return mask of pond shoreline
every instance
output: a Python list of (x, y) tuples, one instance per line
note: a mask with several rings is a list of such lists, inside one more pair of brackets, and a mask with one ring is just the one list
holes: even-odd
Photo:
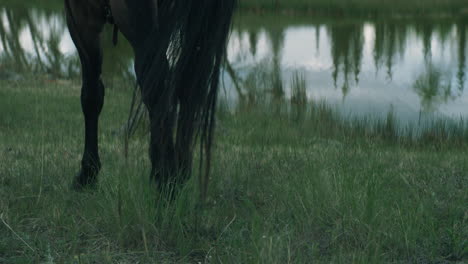
[[(414, 17), (384, 17), (374, 18), (358, 17), (322, 18), (317, 15), (299, 15), (267, 13), (257, 14), (241, 11), (236, 15), (228, 51), (229, 61), (241, 79), (241, 87), (232, 87), (228, 82), (227, 95), (234, 103), (239, 97), (260, 98), (276, 94), (288, 99), (292, 96), (291, 83), (294, 75), (299, 74), (304, 77), (306, 98), (326, 99), (361, 115), (377, 112), (386, 114), (391, 106), (395, 107), (397, 118), (405, 120), (419, 120), (421, 112), (440, 112), (448, 116), (468, 116), (468, 111), (463, 103), (466, 97), (467, 82), (466, 57), (468, 53), (466, 42), (468, 20), (452, 16), (442, 18)], [(5, 16), (7, 23), (3, 24), (5, 35), (4, 42), (0, 42), (0, 79), (14, 80), (20, 79), (23, 72), (45, 73), (61, 78), (76, 78), (80, 76), (79, 60), (69, 35), (61, 12), (38, 10), (34, 8), (26, 10), (5, 8), (0, 14), (10, 12), (15, 15)], [(123, 75), (129, 80), (134, 80), (132, 49), (122, 38), (120, 45), (112, 47), (111, 32), (103, 34), (104, 56), (103, 74), (112, 79), (117, 75)], [(53, 28), (53, 39), (47, 32)], [(233, 77), (225, 75), (227, 82)], [(10, 31), (8, 25), (15, 25)]]
[(391, 1), (371, 1), (363, 0), (355, 1), (333, 0), (323, 1), (325, 0), (290, 0), (286, 1), (276, 0), (243, 0), (239, 1), (239, 12), (265, 13), (271, 13), (295, 15), (300, 14), (305, 14), (336, 17), (345, 16), (371, 17), (382, 16), (409, 16), (414, 17), (437, 16), (442, 15), (446, 16), (451, 15), (457, 15), (464, 16), (468, 15), (468, 2), (456, 0), (446, 1), (439, 1), (435, 0), (429, 1), (424, 1), (424, 4), (417, 2), (410, 2), (401, 0)]
[(340, 8), (323, 9), (311, 7), (307, 8), (283, 8), (279, 9), (264, 7), (244, 7), (240, 6), (237, 13), (241, 15), (249, 15), (253, 14), (258, 15), (279, 15), (285, 17), (289, 17), (311, 15), (321, 18), (355, 18), (366, 19), (370, 18), (374, 19), (379, 18), (404, 19), (425, 18), (425, 19), (432, 18), (452, 18), (457, 17), (461, 18), (468, 17), (468, 8), (459, 10), (438, 10), (418, 12), (413, 10), (402, 11), (368, 10), (364, 9), (360, 10), (344, 10)]
[[(374, 1), (363, 0), (355, 1), (333, 0), (290, 0), (286, 1), (282, 0), (239, 0), (238, 9), (238, 13), (249, 13), (262, 14), (269, 13), (294, 16), (295, 15), (315, 15), (323, 17), (365, 17), (369, 18), (380, 17), (433, 17), (468, 16), (468, 2), (457, 0), (452, 0), (443, 2), (435, 0), (427, 1), (423, 4), (417, 3), (412, 4), (402, 0), (392, 1), (383, 1), (377, 5)], [(62, 0), (52, 0), (42, 4), (17, 1), (3, 0), (0, 7), (9, 8), (37, 8), (51, 11), (56, 10), (63, 9)]]

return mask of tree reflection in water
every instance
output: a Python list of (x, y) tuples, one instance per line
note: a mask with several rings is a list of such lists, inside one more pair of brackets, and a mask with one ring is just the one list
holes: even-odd
[[(301, 71), (303, 80), (307, 80), (306, 94), (310, 94), (319, 85), (330, 82), (329, 88), (338, 88), (344, 102), (351, 92), (365, 81), (369, 82), (369, 65), (380, 85), (396, 82), (400, 85), (401, 81), (394, 76), (403, 66), (414, 65), (414, 74), (406, 87), (420, 98), (419, 103), (424, 110), (438, 109), (438, 105), (449, 103), (462, 95), (466, 84), (467, 66), (467, 37), (468, 18), (418, 19), (407, 18), (401, 19), (384, 18), (375, 20), (301, 17), (303, 18), (269, 16), (239, 15), (231, 38), (240, 42), (245, 38), (246, 44), (239, 48), (238, 55), (231, 58), (224, 71), (231, 77), (233, 90), (239, 100), (239, 107), (246, 107), (260, 100), (272, 100), (282, 103), (294, 95), (292, 90), (295, 71)], [(75, 78), (79, 76), (79, 63), (77, 55), (67, 44), (68, 33), (65, 28), (65, 20), (59, 7), (41, 8), (37, 6), (33, 8), (0, 8), (0, 78), (9, 78), (29, 73), (47, 74), (51, 78)], [(311, 48), (302, 50), (305, 57), (313, 53), (321, 65), (326, 65), (327, 69), (307, 71), (300, 67), (285, 68), (286, 46), (289, 31), (294, 28), (308, 28), (313, 42), (302, 45)], [(129, 80), (128, 87), (134, 81), (132, 51), (127, 43), (122, 40), (117, 47), (106, 47), (104, 71), (104, 77), (111, 87), (113, 80)], [(439, 70), (444, 82), (452, 85), (422, 85), (424, 79), (431, 84)], [(448, 50), (447, 56), (453, 56), (453, 60), (449, 62), (439, 54), (433, 53)], [(312, 74), (328, 81), (319, 84), (310, 79)], [(110, 31), (103, 41), (103, 45), (112, 45)], [(415, 47), (422, 49), (412, 54)], [(109, 76), (108, 72), (120, 72)], [(383, 71), (383, 80), (378, 79)], [(444, 63), (439, 66), (441, 58)]]
[[(65, 50), (66, 41), (69, 37), (65, 27), (66, 23), (63, 14), (59, 10), (16, 8), (0, 7), (0, 57), (1, 71), (18, 74), (29, 73), (46, 73), (52, 78), (75, 78), (79, 76), (79, 61), (76, 52), (66, 53), (67, 49), (75, 51), (70, 42), (68, 47)], [(103, 55), (110, 58), (104, 66), (104, 71), (107, 72), (115, 71), (120, 72), (119, 76), (133, 77), (132, 60), (132, 52), (127, 43), (122, 40), (119, 46), (112, 48), (106, 48), (106, 53)], [(104, 45), (111, 46), (110, 33), (105, 35)]]

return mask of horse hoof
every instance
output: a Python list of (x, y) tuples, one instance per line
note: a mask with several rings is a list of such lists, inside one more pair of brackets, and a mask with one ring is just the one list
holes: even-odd
[(83, 170), (79, 170), (81, 171), (75, 176), (73, 181), (71, 185), (71, 189), (75, 191), (82, 191), (95, 189), (97, 184), (97, 180), (96, 177), (90, 177), (84, 174)]

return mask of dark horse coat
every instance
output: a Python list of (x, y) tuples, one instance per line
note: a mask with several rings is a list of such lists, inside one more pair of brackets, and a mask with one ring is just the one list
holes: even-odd
[(79, 188), (95, 184), (101, 166), (98, 150), (98, 120), (104, 101), (104, 86), (101, 79), (102, 51), (100, 41), (100, 35), (106, 23), (113, 23), (130, 42), (135, 54), (135, 70), (143, 101), (149, 112), (151, 129), (150, 146), (150, 156), (152, 164), (151, 178), (157, 181), (160, 186), (174, 186), (185, 181), (190, 174), (192, 167), (193, 151), (195, 139), (200, 137), (201, 155), (205, 171), (202, 182), (202, 188), (206, 189), (214, 122), (214, 114), (219, 83), (219, 74), (235, 4), (235, 0), (65, 0), (67, 22), (71, 36), (77, 48), (82, 66), (82, 87), (81, 100), (85, 121), (85, 144), (81, 169), (74, 181), (74, 187)]

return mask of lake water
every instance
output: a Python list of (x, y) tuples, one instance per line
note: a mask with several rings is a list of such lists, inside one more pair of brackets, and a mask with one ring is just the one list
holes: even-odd
[[(294, 76), (303, 81), (308, 101), (324, 100), (346, 115), (368, 116), (385, 116), (391, 108), (397, 118), (403, 121), (420, 120), (421, 116), (468, 117), (467, 43), (468, 17), (437, 17), (425, 18), (395, 17), (369, 19), (300, 17), (270, 14), (238, 14), (228, 47), (228, 60), (233, 72), (225, 70), (222, 77), (226, 86), (222, 95), (234, 106), (241, 100), (265, 100), (272, 97), (281, 97), (287, 100), (291, 97)], [(25, 72), (44, 71), (57, 78), (78, 77), (79, 65), (75, 49), (67, 31), (62, 10), (34, 8), (34, 9), (0, 7), (0, 78), (19, 79)], [(105, 33), (103, 42), (105, 46), (105, 75), (132, 76), (132, 53), (130, 47), (123, 41), (116, 47), (111, 47), (111, 33)]]

